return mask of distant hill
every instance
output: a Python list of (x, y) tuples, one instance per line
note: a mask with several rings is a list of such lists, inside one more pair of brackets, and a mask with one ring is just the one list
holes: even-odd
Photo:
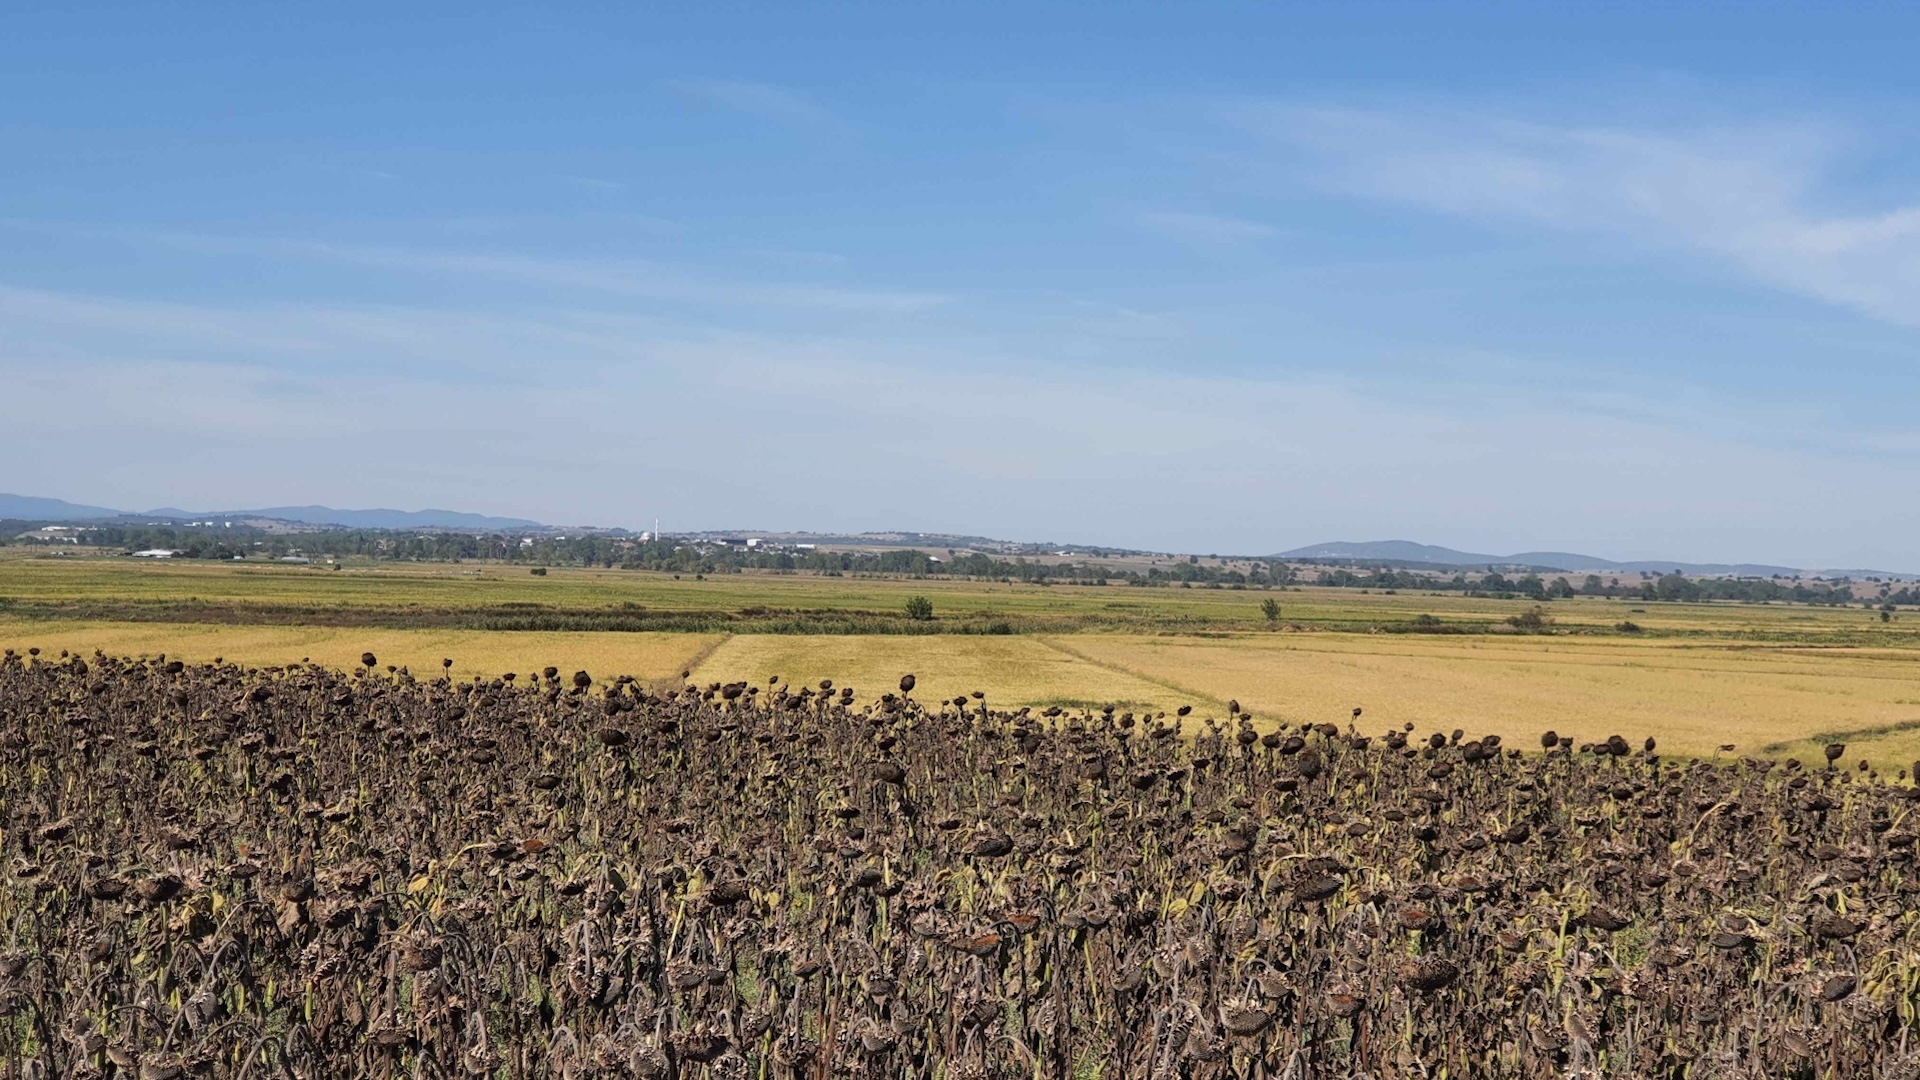
[(1275, 558), (1314, 559), (1371, 559), (1395, 562), (1427, 563), (1452, 566), (1483, 566), (1489, 564), (1507, 564), (1514, 561), (1508, 557), (1464, 552), (1449, 548), (1400, 540), (1363, 542), (1333, 542), (1314, 545), (1280, 553)]
[(120, 517), (122, 512), (113, 509), (75, 504), (58, 499), (35, 497), (0, 493), (0, 519), (36, 521), (73, 521)]
[[(1654, 560), (1620, 561), (1571, 552), (1533, 551), (1504, 555), (1471, 552), (1402, 540), (1322, 543), (1256, 558), (1324, 561), (1396, 566), (1409, 569), (1479, 571), (1491, 566), (1506, 571), (1550, 573), (1680, 573), (1701, 576), (1917, 579), (1917, 574), (1855, 569), (1809, 569), (1759, 564), (1712, 564)], [(172, 506), (136, 513), (45, 498), (0, 493), (0, 520), (55, 522), (166, 520), (180, 522), (213, 519), (251, 522), (271, 529), (272, 525), (397, 530), (501, 531), (552, 529), (532, 520), (446, 510), (344, 509), (315, 505), (189, 512)], [(971, 535), (891, 531), (844, 534), (747, 530), (675, 533), (681, 540), (710, 541), (752, 536), (780, 542), (872, 547), (954, 548), (1004, 555), (1051, 555), (1064, 550), (1094, 558), (1156, 553), (1094, 545), (1016, 542)]]
[(264, 519), (313, 525), (332, 525), (352, 528), (391, 529), (507, 530), (541, 528), (541, 523), (525, 519), (491, 516), (440, 509), (406, 511), (391, 509), (339, 509), (316, 505), (206, 511), (187, 511), (169, 506), (137, 513), (76, 504), (57, 499), (0, 494), (0, 519), (43, 521), (88, 521), (121, 518), (192, 520), (211, 518), (228, 519)]
[(1065, 550), (1080, 555), (1097, 557), (1160, 554), (1136, 549), (1083, 544), (1065, 544), (1053, 541), (1040, 542), (1012, 541), (967, 534), (928, 533), (898, 530), (857, 533), (828, 533), (749, 529), (676, 532), (673, 537), (683, 540), (713, 542), (752, 537), (783, 544), (823, 544), (845, 547), (876, 548), (950, 549), (1010, 555), (1033, 554), (1052, 554)]
[(184, 516), (233, 518), (246, 517), (263, 518), (317, 525), (336, 525), (350, 528), (383, 529), (436, 528), (463, 530), (510, 530), (542, 527), (540, 522), (525, 519), (498, 517), (440, 509), (409, 511), (390, 509), (351, 510), (312, 505), (224, 511)]
[[(1798, 568), (1758, 564), (1705, 564), (1674, 561), (1617, 561), (1584, 554), (1561, 552), (1525, 552), (1509, 555), (1475, 553), (1399, 540), (1364, 542), (1332, 542), (1297, 548), (1272, 557), (1286, 559), (1317, 559), (1366, 561), (1441, 567), (1482, 568), (1490, 565), (1562, 572), (1646, 572), (1739, 576), (1799, 575), (1806, 572)], [(1852, 574), (1873, 574), (1877, 571), (1847, 571)]]

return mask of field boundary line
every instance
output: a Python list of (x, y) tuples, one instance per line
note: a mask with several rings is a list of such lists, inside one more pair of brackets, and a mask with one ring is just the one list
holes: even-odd
[(1770, 743), (1763, 746), (1762, 751), (1768, 753), (1779, 753), (1800, 742), (1809, 742), (1820, 745), (1859, 740), (1868, 740), (1920, 730), (1920, 720), (1910, 719), (1877, 726), (1837, 731), (1815, 732), (1800, 739)]
[[(716, 640), (702, 647), (681, 663), (683, 671), (695, 672), (722, 647), (737, 636), (730, 632), (720, 632)], [(653, 681), (653, 689), (658, 690), (678, 689), (682, 682), (677, 673), (671, 673)]]
[(1099, 659), (1044, 636), (1034, 635), (1033, 640), (1061, 654), (1106, 671), (1138, 679), (1185, 696), (1221, 707), (1225, 707), (1225, 700), (1157, 676)]

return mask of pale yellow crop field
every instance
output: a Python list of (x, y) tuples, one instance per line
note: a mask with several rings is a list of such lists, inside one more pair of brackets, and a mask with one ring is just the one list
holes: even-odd
[(157, 623), (107, 623), (0, 620), (0, 647), (22, 652), (33, 646), (55, 655), (63, 648), (86, 656), (97, 650), (114, 655), (153, 656), (161, 654), (195, 663), (221, 658), (253, 667), (284, 664), (308, 660), (339, 668), (357, 667), (362, 652), (373, 651), (381, 665), (405, 666), (418, 676), (440, 673), (443, 659), (454, 659), (453, 674), (462, 677), (536, 671), (551, 664), (569, 672), (584, 669), (599, 677), (625, 673), (652, 680), (673, 679), (723, 638), (719, 635), (652, 633), (435, 630)]
[(922, 701), (981, 691), (997, 706), (1117, 706), (1137, 712), (1192, 704), (1201, 715), (1223, 716), (1225, 701), (1236, 697), (1261, 723), (1345, 722), (1354, 706), (1365, 708), (1360, 730), (1371, 733), (1410, 722), (1420, 731), (1498, 732), (1514, 746), (1531, 747), (1546, 727), (1588, 741), (1618, 732), (1635, 743), (1651, 733), (1670, 754), (1703, 756), (1730, 742), (1742, 753), (1818, 757), (1813, 736), (1847, 732), (1848, 758), (1897, 769), (1920, 756), (1920, 650), (1885, 647), (1829, 647), (1615, 637), (1295, 633), (1194, 636), (1099, 633), (994, 636), (794, 635), (426, 630), (0, 619), (0, 648), (115, 652), (274, 665), (304, 659), (350, 668), (364, 649), (417, 672), (438, 671), (441, 657), (452, 657), (461, 676), (533, 671), (546, 665), (669, 682), (690, 666), (697, 681), (764, 681), (776, 673), (796, 685), (829, 678), (868, 699), (894, 688), (902, 673), (915, 673)]
[(1422, 732), (1462, 728), (1472, 733), (1499, 732), (1511, 745), (1531, 747), (1546, 728), (1589, 741), (1619, 732), (1634, 742), (1653, 734), (1669, 752), (1705, 755), (1730, 742), (1743, 753), (1818, 754), (1808, 739), (1821, 733), (1851, 732), (1852, 758), (1871, 756), (1884, 765), (1905, 766), (1920, 750), (1920, 652), (1896, 649), (1774, 647), (1615, 639), (1462, 637), (1454, 638), (1329, 634), (1208, 639), (1082, 635), (1056, 643), (1095, 664), (1180, 685), (1214, 697), (1232, 694), (1261, 720), (1346, 722), (1354, 707), (1364, 708), (1363, 732), (1411, 722)]
[(1653, 734), (1670, 753), (1708, 755), (1729, 742), (1741, 753), (1818, 755), (1814, 735), (1850, 731), (1850, 761), (1866, 757), (1893, 768), (1920, 757), (1920, 654), (1908, 650), (1736, 646), (1583, 638), (1423, 638), (1407, 635), (1250, 635), (1226, 639), (1086, 634), (1043, 638), (737, 636), (714, 651), (694, 674), (699, 680), (762, 680), (775, 673), (797, 683), (830, 678), (865, 695), (891, 689), (901, 672), (915, 672), (924, 701), (980, 690), (1004, 705), (1116, 703), (1135, 710), (1193, 704), (1203, 714), (1222, 715), (1224, 702), (1235, 698), (1262, 723), (1346, 722), (1355, 706), (1365, 709), (1360, 728), (1370, 732), (1411, 722), (1420, 731), (1498, 732), (1514, 746), (1531, 747), (1543, 729), (1593, 741), (1618, 732), (1636, 742)]
[[(1503, 627), (1507, 619), (1534, 606), (1532, 602), (1409, 590), (1397, 593), (1307, 586), (1280, 591), (1017, 584), (992, 581), (857, 577), (842, 578), (754, 572), (705, 578), (647, 571), (553, 568), (544, 577), (499, 564), (381, 563), (330, 571), (311, 565), (36, 557), (18, 547), (0, 549), (0, 602), (41, 608), (36, 618), (122, 618), (99, 609), (138, 610), (137, 620), (195, 621), (166, 615), (170, 607), (218, 606), (218, 621), (285, 623), (296, 619), (247, 617), (260, 608), (313, 612), (315, 622), (347, 625), (368, 612), (456, 617), (484, 608), (518, 607), (527, 612), (618, 611), (635, 605), (656, 613), (739, 614), (747, 610), (898, 614), (909, 596), (926, 595), (940, 620), (1003, 617), (1043, 634), (1091, 629), (1125, 633), (1267, 630), (1260, 605), (1269, 598), (1281, 606), (1283, 625), (1318, 631), (1364, 632), (1372, 625), (1403, 624), (1425, 613), (1452, 625)], [(1583, 597), (1552, 602), (1542, 609), (1559, 631), (1612, 635), (1617, 623), (1634, 621), (1652, 636), (1681, 635), (1782, 643), (1817, 641), (1920, 649), (1920, 615), (1905, 611), (1884, 624), (1875, 610), (1786, 604), (1668, 603)], [(76, 603), (92, 610), (72, 614), (44, 608)]]
[(916, 674), (915, 698), (931, 702), (981, 690), (993, 706), (1052, 705), (1097, 707), (1109, 703), (1131, 710), (1171, 709), (1196, 699), (1140, 675), (1109, 671), (1060, 650), (1035, 637), (788, 635), (737, 635), (712, 652), (693, 673), (700, 682), (743, 680), (760, 683), (777, 674), (795, 685), (809, 685), (831, 678), (836, 687), (852, 686), (862, 701), (895, 689), (902, 674)]

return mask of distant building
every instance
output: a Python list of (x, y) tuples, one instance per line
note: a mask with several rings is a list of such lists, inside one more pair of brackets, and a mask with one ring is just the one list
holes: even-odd
[(174, 557), (178, 552), (167, 549), (148, 549), (132, 553), (133, 557), (140, 558), (166, 559)]

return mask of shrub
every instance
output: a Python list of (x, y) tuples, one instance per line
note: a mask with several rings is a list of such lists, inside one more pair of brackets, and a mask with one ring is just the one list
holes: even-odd
[(546, 567), (534, 567), (530, 569), (530, 574), (533, 576), (547, 576), (548, 571)]
[(1509, 625), (1523, 632), (1535, 633), (1544, 631), (1553, 624), (1553, 620), (1545, 614), (1542, 608), (1535, 606), (1527, 611), (1510, 617), (1506, 620)]
[(917, 621), (930, 621), (934, 618), (932, 602), (926, 596), (916, 595), (906, 601), (905, 610), (908, 617)]

